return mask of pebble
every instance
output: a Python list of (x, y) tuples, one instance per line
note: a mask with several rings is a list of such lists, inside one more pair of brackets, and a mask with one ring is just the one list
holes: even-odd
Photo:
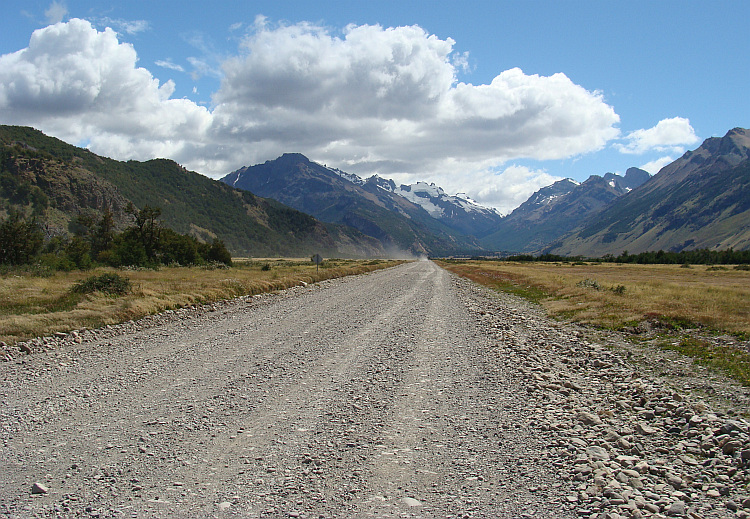
[(36, 482), (32, 485), (31, 492), (33, 494), (47, 494), (49, 491), (47, 487), (40, 483)]
[[(319, 510), (333, 518), (340, 503), (350, 503), (371, 490), (387, 495), (382, 489), (370, 489), (362, 472), (374, 458), (409, 471), (420, 454), (433, 448), (458, 453), (449, 477), (442, 471), (436, 483), (441, 490), (455, 480), (451, 496), (437, 493), (425, 499), (429, 506), (410, 496), (399, 500), (415, 516), (433, 509), (436, 499), (449, 499), (456, 511), (454, 517), (483, 517), (484, 496), (511, 496), (519, 504), (505, 517), (581, 517), (591, 519), (687, 517), (698, 519), (734, 517), (750, 509), (748, 494), (750, 455), (750, 424), (745, 418), (720, 413), (687, 388), (674, 387), (654, 377), (586, 329), (552, 321), (538, 308), (512, 296), (494, 294), (462, 280), (450, 281), (482, 331), (492, 337), (493, 348), (473, 364), (486, 370), (484, 392), (501, 380), (519, 393), (518, 413), (500, 421), (480, 423), (482, 416), (499, 416), (513, 407), (497, 401), (494, 408), (469, 409), (439, 418), (455, 428), (451, 444), (436, 443), (426, 399), (414, 403), (413, 430), (417, 443), (410, 452), (388, 443), (382, 422), (356, 422), (369, 413), (378, 417), (385, 398), (409, 397), (421, 383), (444, 398), (452, 397), (450, 385), (432, 387), (418, 377), (405, 386), (411, 350), (390, 350), (355, 378), (332, 384), (348, 403), (345, 413), (328, 408), (317, 410), (329, 426), (312, 445), (302, 446), (296, 459), (263, 460), (267, 452), (248, 452), (241, 466), (246, 489), (236, 501), (229, 493), (203, 501), (222, 510), (250, 508), (272, 515), (282, 510)], [(315, 366), (294, 363), (314, 357), (304, 352), (307, 345), (301, 337), (296, 354), (277, 359), (258, 357), (259, 367), (237, 386), (223, 386), (202, 414), (180, 423), (183, 413), (165, 409), (164, 417), (144, 423), (129, 445), (108, 438), (98, 445), (133, 453), (147, 465), (173, 459), (171, 446), (195, 431), (210, 431), (209, 443), (234, 436), (233, 442), (241, 442), (252, 429), (244, 430), (232, 425), (233, 414), (259, 404), (281, 384)], [(25, 343), (34, 352), (70, 348), (85, 341), (105, 344), (121, 336), (227, 309), (236, 302), (189, 309), (98, 330), (87, 330)], [(122, 493), (134, 499), (131, 489), (143, 490), (143, 500), (151, 499), (150, 485), (77, 459), (81, 467), (71, 471), (75, 477), (87, 473), (85, 492)], [(113, 399), (104, 387), (73, 387), (72, 398), (95, 410), (100, 398)], [(194, 491), (178, 484), (183, 474), (173, 473), (160, 480), (174, 483), (158, 501)], [(282, 295), (242, 300), (243, 308), (274, 303), (275, 298), (294, 297)], [(511, 463), (492, 460), (512, 447), (524, 454)], [(72, 500), (72, 494), (58, 504), (79, 512), (86, 503)], [(515, 431), (544, 446), (541, 451), (519, 443)], [(230, 467), (220, 460), (190, 460), (192, 464)], [(554, 513), (534, 506), (541, 500), (556, 508)], [(395, 506), (390, 493), (380, 506)], [(397, 437), (403, 429), (396, 426), (387, 433)], [(289, 439), (279, 436), (278, 449), (282, 448)], [(476, 404), (488, 405), (485, 392)], [(76, 515), (48, 510), (46, 515)], [(191, 390), (189, 377), (182, 381), (186, 390)], [(544, 484), (536, 479), (548, 476), (551, 481)], [(210, 486), (194, 492), (210, 494)], [(290, 430), (307, 431), (295, 423)], [(313, 285), (299, 290), (319, 290)], [(266, 393), (252, 393), (257, 386)]]

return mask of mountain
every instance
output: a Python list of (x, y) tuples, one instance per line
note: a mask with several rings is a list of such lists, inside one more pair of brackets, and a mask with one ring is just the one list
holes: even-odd
[(743, 250), (750, 248), (750, 129), (735, 128), (720, 138), (709, 138), (696, 150), (687, 152), (680, 158), (663, 168), (647, 182), (615, 201), (592, 220), (551, 246), (547, 251), (558, 254), (594, 256), (620, 253), (624, 250), (633, 253), (655, 250), (678, 251), (697, 248), (720, 249), (732, 248)]
[(160, 222), (165, 226), (205, 241), (218, 237), (223, 240), (230, 251), (236, 255), (262, 256), (322, 254), (340, 256), (376, 256), (386, 253), (377, 241), (347, 227), (321, 223), (310, 216), (274, 201), (262, 198), (191, 171), (170, 160), (158, 159), (144, 162), (132, 161), (122, 162), (98, 156), (85, 149), (75, 147), (28, 127), (0, 126), (0, 216), (5, 216), (12, 209), (33, 213), (44, 226), (48, 237), (67, 234), (72, 223), (79, 214), (90, 214), (97, 217), (107, 210), (112, 211), (118, 231), (130, 223), (124, 209), (131, 201), (138, 209), (147, 206), (162, 208)]
[(324, 221), (352, 226), (365, 234), (376, 238), (388, 248), (419, 254), (446, 255), (482, 249), (476, 239), (456, 229), (460, 223), (448, 225), (445, 218), (434, 218), (425, 207), (431, 208), (436, 215), (439, 209), (446, 215), (446, 209), (450, 204), (445, 196), (421, 196), (414, 190), (409, 197), (402, 196), (398, 191), (406, 191), (406, 186), (397, 186), (391, 181), (375, 176), (366, 179), (315, 163), (303, 155), (291, 153), (258, 165), (241, 168), (220, 179), (229, 185), (251, 191), (261, 196), (272, 198)]
[(530, 198), (506, 217), (496, 226), (495, 231), (482, 239), (483, 245), (497, 251), (522, 252), (537, 252), (550, 243), (576, 228), (582, 221), (597, 214), (620, 197), (645, 182), (650, 176), (647, 172), (636, 168), (629, 168), (624, 177), (610, 173), (603, 176), (593, 175), (580, 184), (570, 179), (563, 179), (534, 193)]
[(420, 182), (407, 185), (397, 185), (391, 180), (386, 180), (375, 176), (367, 179), (363, 184), (366, 189), (374, 186), (400, 196), (421, 207), (433, 218), (459, 233), (481, 237), (493, 231), (503, 218), (495, 209), (483, 207), (463, 194), (449, 195), (433, 183)]

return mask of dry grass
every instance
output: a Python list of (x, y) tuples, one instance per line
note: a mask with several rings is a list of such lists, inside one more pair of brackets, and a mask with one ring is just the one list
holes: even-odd
[(701, 326), (742, 336), (750, 335), (750, 271), (728, 269), (718, 270), (705, 266), (682, 267), (669, 265), (592, 264), (578, 265), (563, 263), (527, 263), (478, 261), (442, 262), (444, 268), (500, 289), (521, 292), (544, 305), (552, 315), (598, 326), (617, 329), (650, 319), (686, 326)]
[[(605, 328), (637, 330), (634, 326), (644, 321), (658, 322), (664, 333), (654, 342), (658, 347), (677, 351), (704, 365), (725, 373), (746, 386), (750, 386), (750, 354), (742, 349), (708, 340), (707, 334), (728, 332), (746, 340), (750, 337), (750, 271), (702, 266), (686, 267), (664, 265), (529, 263), (475, 261), (443, 261), (440, 265), (451, 271), (498, 290), (517, 294), (542, 304), (552, 316)], [(704, 328), (699, 334), (683, 332), (687, 329)]]
[(130, 279), (134, 288), (127, 295), (115, 297), (99, 293), (84, 295), (72, 292), (72, 285), (89, 277), (113, 270), (101, 269), (84, 272), (60, 272), (48, 277), (37, 277), (21, 274), (9, 274), (0, 278), (0, 340), (9, 344), (35, 337), (51, 335), (56, 332), (95, 327), (127, 321), (171, 309), (245, 295), (264, 293), (343, 276), (363, 273), (396, 265), (401, 261), (386, 261), (328, 260), (318, 269), (308, 261), (270, 259), (265, 261), (238, 262), (230, 269), (208, 269), (196, 267), (163, 268), (159, 270), (118, 271), (119, 274)]

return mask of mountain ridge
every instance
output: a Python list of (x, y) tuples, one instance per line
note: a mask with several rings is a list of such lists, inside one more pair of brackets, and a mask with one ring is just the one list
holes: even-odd
[(324, 221), (349, 225), (391, 247), (415, 254), (440, 255), (484, 250), (476, 239), (452, 228), (444, 222), (432, 217), (424, 207), (424, 200), (412, 201), (398, 194), (399, 189), (393, 181), (374, 176), (367, 179), (316, 163), (299, 153), (287, 153), (276, 159), (252, 166), (244, 166), (220, 179), (225, 183), (243, 188), (263, 196), (273, 198)]
[[(260, 256), (321, 254), (359, 256), (384, 255), (386, 251), (375, 241), (349, 228), (319, 222), (312, 217), (275, 201), (258, 197), (251, 193), (234, 189), (225, 184), (188, 170), (171, 160), (157, 159), (143, 162), (133, 161), (122, 162), (96, 155), (88, 150), (71, 145), (32, 128), (0, 125), (0, 150), (2, 154), (2, 175), (6, 182), (47, 196), (47, 205), (40, 210), (40, 219), (44, 221), (48, 236), (69, 234), (71, 222), (80, 214), (89, 212), (99, 216), (104, 209), (112, 211), (119, 226), (126, 225), (125, 205), (130, 201), (138, 208), (148, 206), (161, 208), (161, 223), (180, 233), (192, 235), (205, 242), (220, 237), (234, 254)], [(9, 197), (0, 197), (0, 213), (13, 208), (35, 211), (27, 200), (24, 204), (14, 203)], [(76, 191), (65, 186), (76, 186)]]
[(576, 228), (581, 222), (596, 215), (616, 199), (639, 185), (649, 177), (648, 173), (637, 168), (629, 168), (624, 177), (609, 172), (603, 176), (591, 175), (586, 181), (579, 183), (570, 179), (563, 179), (541, 189), (531, 195), (529, 199), (504, 218), (495, 231), (482, 239), (482, 243), (489, 248), (502, 251), (527, 253), (538, 252), (550, 243)]
[(687, 152), (681, 157), (663, 168), (647, 182), (627, 194), (599, 214), (596, 221), (586, 223), (547, 248), (546, 252), (569, 255), (591, 255), (618, 254), (624, 250), (635, 253), (661, 249), (677, 252), (696, 248), (723, 249), (727, 248), (750, 249), (750, 130), (735, 127), (723, 137), (713, 137), (705, 140), (699, 148)]

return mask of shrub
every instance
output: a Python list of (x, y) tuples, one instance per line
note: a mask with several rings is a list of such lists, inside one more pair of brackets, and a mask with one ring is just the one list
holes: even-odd
[(585, 288), (592, 288), (590, 289), (600, 290), (601, 287), (599, 283), (595, 280), (587, 278), (577, 283), (577, 286)]
[(71, 290), (76, 293), (86, 294), (96, 292), (101, 292), (113, 295), (123, 295), (130, 291), (131, 285), (130, 280), (115, 273), (107, 273), (97, 276), (92, 276), (74, 285)]
[(232, 266), (232, 261), (230, 252), (227, 249), (223, 241), (219, 239), (214, 239), (206, 255), (205, 259), (209, 261), (218, 262), (222, 263), (228, 266)]

